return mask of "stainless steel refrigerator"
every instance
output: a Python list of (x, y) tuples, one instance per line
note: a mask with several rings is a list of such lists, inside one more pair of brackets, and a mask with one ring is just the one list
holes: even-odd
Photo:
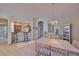
[(71, 44), (72, 44), (72, 25), (70, 24), (66, 24), (68, 25), (64, 25), (63, 28), (63, 39), (67, 41)]

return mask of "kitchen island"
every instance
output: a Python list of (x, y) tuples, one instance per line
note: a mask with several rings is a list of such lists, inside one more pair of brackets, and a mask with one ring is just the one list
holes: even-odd
[[(46, 38), (44, 37), (42, 38), (38, 40), (37, 39), (37, 44), (40, 50), (42, 48), (41, 52), (43, 49), (43, 48), (48, 49), (46, 50), (53, 51), (51, 50), (52, 48), (54, 52), (59, 53), (57, 52), (62, 53), (63, 50), (63, 55), (65, 52), (65, 55), (79, 55), (79, 50), (72, 45), (68, 42), (64, 40), (60, 39), (50, 38)], [(38, 51), (40, 51), (39, 49)], [(61, 51), (60, 52), (60, 50), (61, 50)], [(49, 55), (49, 54), (48, 53), (48, 55)]]

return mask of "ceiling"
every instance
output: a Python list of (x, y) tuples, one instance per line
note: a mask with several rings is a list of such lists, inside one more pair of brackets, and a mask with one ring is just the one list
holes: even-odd
[(18, 4), (12, 3), (7, 3), (5, 4), (1, 3), (0, 6), (0, 13), (3, 14), (1, 13), (9, 14), (13, 16), (18, 16), (31, 17), (36, 17), (34, 16), (41, 17), (52, 17), (56, 16), (61, 17), (61, 16), (63, 17), (66, 16), (64, 17), (70, 16), (74, 14), (79, 13), (79, 4), (75, 3), (69, 3), (71, 4), (66, 3), (60, 4), (62, 3), (16, 3)]

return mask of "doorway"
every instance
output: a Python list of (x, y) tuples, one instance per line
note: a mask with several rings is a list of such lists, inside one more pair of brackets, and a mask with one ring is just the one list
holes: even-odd
[(6, 26), (4, 25), (0, 25), (0, 39), (3, 39), (6, 35)]
[(8, 20), (3, 18), (0, 18), (0, 45), (7, 43), (7, 34), (8, 24)]
[(42, 37), (44, 33), (44, 26), (43, 21), (39, 21), (41, 22), (38, 22), (38, 39)]

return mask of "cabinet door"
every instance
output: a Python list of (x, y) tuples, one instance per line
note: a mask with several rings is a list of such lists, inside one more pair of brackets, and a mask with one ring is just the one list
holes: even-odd
[(21, 31), (21, 27), (22, 29), (21, 25), (14, 25), (14, 32), (18, 32)]

